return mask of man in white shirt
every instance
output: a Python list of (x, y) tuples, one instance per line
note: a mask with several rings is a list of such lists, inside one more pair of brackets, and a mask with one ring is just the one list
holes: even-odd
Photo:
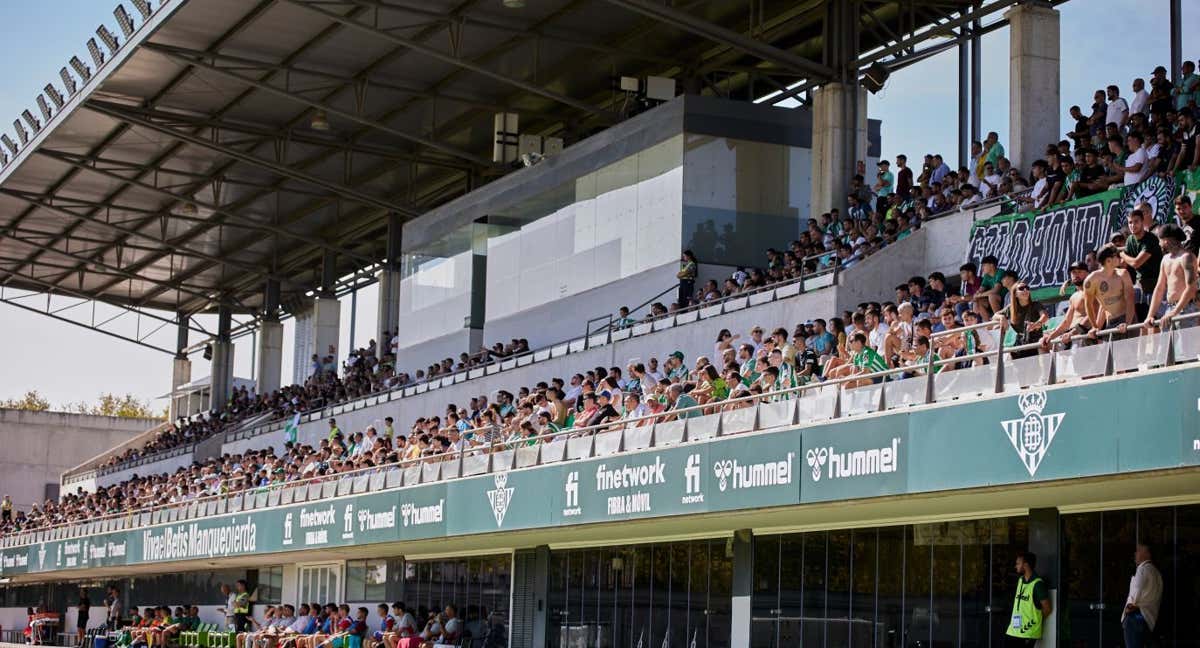
[(1109, 101), (1106, 114), (1106, 124), (1112, 123), (1117, 125), (1118, 129), (1124, 129), (1129, 117), (1129, 107), (1125, 100), (1119, 96), (1119, 88), (1115, 85), (1111, 85), (1107, 87), (1107, 97)]
[(1144, 89), (1145, 81), (1140, 78), (1135, 78), (1132, 84), (1134, 94), (1129, 108), (1130, 114), (1139, 113), (1149, 115), (1149, 93)]
[(1147, 644), (1156, 624), (1162, 596), (1163, 586), (1161, 574), (1151, 561), (1152, 556), (1149, 546), (1139, 542), (1136, 546), (1134, 557), (1137, 567), (1134, 575), (1131, 579), (1128, 597), (1121, 618), (1126, 648), (1141, 648)]
[(1053, 188), (1049, 185), (1047, 174), (1047, 163), (1043, 160), (1039, 159), (1034, 162), (1032, 168), (1033, 175), (1036, 180), (1030, 195), (1034, 209), (1040, 209), (1046, 206), (1049, 202)]
[(1142, 146), (1142, 137), (1140, 133), (1132, 132), (1126, 138), (1127, 146), (1130, 152), (1126, 158), (1124, 165), (1116, 165), (1124, 174), (1124, 182), (1126, 186), (1136, 185), (1144, 178), (1148, 160), (1146, 151)]

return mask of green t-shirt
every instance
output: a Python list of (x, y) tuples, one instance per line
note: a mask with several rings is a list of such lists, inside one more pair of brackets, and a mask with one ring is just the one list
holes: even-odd
[(1176, 97), (1175, 105), (1178, 110), (1187, 107), (1189, 100), (1195, 100), (1198, 106), (1200, 106), (1200, 75), (1193, 73), (1182, 78), (1179, 85), (1179, 93)]
[(870, 347), (865, 346), (862, 350), (854, 355), (852, 362), (854, 366), (864, 369), (869, 373), (873, 373), (886, 370), (888, 368), (885, 360), (880, 354)]
[(894, 189), (894, 174), (889, 171), (880, 172), (880, 183), (882, 186), (877, 190), (877, 195), (881, 197), (885, 197), (893, 193)]
[[(672, 409), (679, 410), (697, 406), (698, 404), (689, 394), (681, 394), (677, 399), (674, 408)], [(694, 411), (684, 412), (679, 414), (679, 418), (689, 418), (702, 415), (700, 410), (692, 410)]]

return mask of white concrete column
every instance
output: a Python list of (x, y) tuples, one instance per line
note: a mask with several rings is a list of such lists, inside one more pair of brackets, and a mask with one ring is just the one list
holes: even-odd
[(281, 322), (274, 320), (263, 320), (258, 335), (257, 363), (256, 372), (257, 377), (256, 390), (259, 395), (267, 394), (280, 389), (283, 346), (283, 326)]
[(397, 334), (399, 323), (401, 272), (397, 270), (382, 270), (377, 274), (379, 287), (377, 325), (376, 329), (377, 353), (380, 358), (390, 352), (390, 344), (392, 337)]
[(210, 409), (221, 410), (226, 406), (232, 393), (233, 381), (234, 345), (232, 341), (218, 339), (212, 343), (213, 355), (211, 363), (211, 374)]
[(313, 352), (319, 355), (322, 359), (327, 355), (333, 355), (336, 363), (340, 358), (338, 349), (340, 330), (340, 301), (332, 297), (319, 297), (313, 303)]
[(173, 358), (171, 386), (172, 397), (170, 398), (168, 419), (172, 421), (179, 416), (188, 416), (192, 414), (184, 398), (173, 394), (179, 387), (191, 382), (191, 360), (186, 356)]
[[(810, 214), (815, 217), (836, 207), (844, 211), (856, 160), (866, 160), (867, 146), (867, 93), (864, 88), (840, 83), (829, 83), (813, 91), (813, 114), (812, 183)], [(847, 143), (853, 135), (852, 127), (858, 130), (856, 151)], [(857, 124), (851, 124), (855, 121), (852, 92), (858, 92)]]
[(1010, 24), (1010, 142), (1008, 156), (1014, 167), (1026, 175), (1033, 161), (1040, 157), (1048, 144), (1057, 143), (1062, 137), (1060, 122), (1060, 11), (1049, 6), (1031, 3), (1016, 6), (1004, 13)]

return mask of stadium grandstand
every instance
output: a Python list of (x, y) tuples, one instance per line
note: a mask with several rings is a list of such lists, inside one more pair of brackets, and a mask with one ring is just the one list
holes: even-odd
[[(126, 0), (36, 99), (5, 134), (0, 183), (0, 301), (172, 355), (169, 420), (62, 473), (59, 498), (0, 508), (0, 643), (93, 647), (174, 645), (183, 648), (462, 648), (1196, 646), (1200, 628), (1200, 215), (1200, 76), (1184, 47), (1181, 2), (1171, 2), (1170, 55), (1127, 99), (1101, 66), (1081, 71), (1100, 91), (1093, 97), (1059, 97), (1059, 1), (782, 1), (564, 0), (445, 3), (438, 0)], [(958, 151), (885, 157), (865, 104), (895, 70), (959, 49)], [(999, 29), (1009, 33), (1011, 104), (1007, 142), (980, 122), (979, 39)], [(370, 343), (338, 351), (342, 298), (377, 284), (378, 320)], [(95, 304), (151, 324), (136, 334), (66, 312), (61, 304)], [(233, 343), (253, 335), (255, 380), (233, 377)], [(1072, 101), (1070, 133), (1057, 129), (1061, 100)], [(203, 354), (211, 375), (192, 380), (192, 357)], [(285, 319), (295, 324), (294, 349), (283, 348)]]

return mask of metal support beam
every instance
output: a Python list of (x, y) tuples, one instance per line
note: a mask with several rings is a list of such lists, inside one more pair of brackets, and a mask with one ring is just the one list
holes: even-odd
[(832, 80), (837, 76), (835, 69), (718, 25), (714, 24), (662, 3), (649, 0), (606, 0), (610, 3), (647, 16), (676, 28), (722, 43), (784, 68), (794, 71), (811, 79)]
[[(204, 220), (203, 223), (215, 227), (221, 225), (227, 220), (235, 226), (276, 234), (283, 237), (301, 241), (318, 247), (331, 249), (347, 257), (357, 259), (366, 263), (372, 263), (376, 260), (343, 247), (331, 244), (327, 240), (268, 223), (251, 220), (246, 213), (235, 214), (217, 203), (200, 200), (193, 195), (185, 195), (172, 191), (132, 178), (128, 178), (119, 174), (86, 163), (86, 157), (61, 152), (39, 151), (39, 153), (68, 165), (89, 171), (107, 178), (127, 183), (145, 191), (176, 202), (189, 203), (227, 218), (220, 221)], [(169, 210), (156, 211), (146, 210), (147, 215), (167, 216)]]
[(188, 346), (189, 333), (188, 324), (190, 316), (185, 313), (180, 312), (176, 314), (177, 322), (177, 336), (176, 343), (177, 357), (183, 358), (187, 357), (185, 350)]
[[(982, 77), (982, 36), (981, 32), (982, 22), (976, 17), (971, 24), (971, 78), (970, 82), (971, 92), (971, 122), (970, 126), (971, 140), (982, 141), (981, 109)], [(975, 0), (972, 9), (972, 15), (977, 16), (980, 9), (980, 0)]]
[(183, 142), (221, 154), (247, 164), (265, 169), (273, 173), (332, 191), (347, 199), (386, 210), (395, 211), (414, 217), (420, 214), (411, 208), (372, 196), (338, 183), (326, 180), (284, 165), (272, 162), (192, 133), (186, 133), (142, 117), (132, 112), (118, 109), (112, 104), (89, 100), (84, 104), (88, 109), (103, 115), (157, 132)]
[(475, 63), (441, 51), (405, 36), (360, 22), (354, 18), (331, 11), (324, 6), (325, 2), (318, 0), (282, 0), (288, 3), (308, 10), (341, 24), (405, 47), (421, 54), (464, 69), (574, 108), (612, 120), (616, 117), (608, 111), (550, 90), (488, 69)]
[(1171, 77), (1177, 86), (1181, 80), (1181, 68), (1183, 59), (1182, 44), (1183, 19), (1182, 14), (1182, 0), (1170, 0), (1170, 18), (1169, 22), (1170, 40)]
[(323, 254), (321, 272), (320, 295), (330, 297), (334, 296), (334, 287), (337, 281), (336, 262), (336, 254), (326, 249)]
[(957, 70), (958, 74), (957, 85), (957, 107), (958, 167), (967, 167), (970, 156), (969, 114), (971, 107), (969, 103), (970, 90), (969, 83), (969, 77), (970, 65), (968, 47), (968, 36), (964, 27), (960, 32), (957, 48)]
[(456, 147), (395, 128), (353, 112), (340, 109), (333, 105), (312, 99), (307, 97), (206, 62), (207, 57), (200, 53), (185, 55), (177, 48), (164, 48), (149, 44), (144, 46), (177, 61), (254, 88), (263, 92), (304, 104), (310, 107), (403, 139), (482, 166), (490, 166), (492, 161)]

